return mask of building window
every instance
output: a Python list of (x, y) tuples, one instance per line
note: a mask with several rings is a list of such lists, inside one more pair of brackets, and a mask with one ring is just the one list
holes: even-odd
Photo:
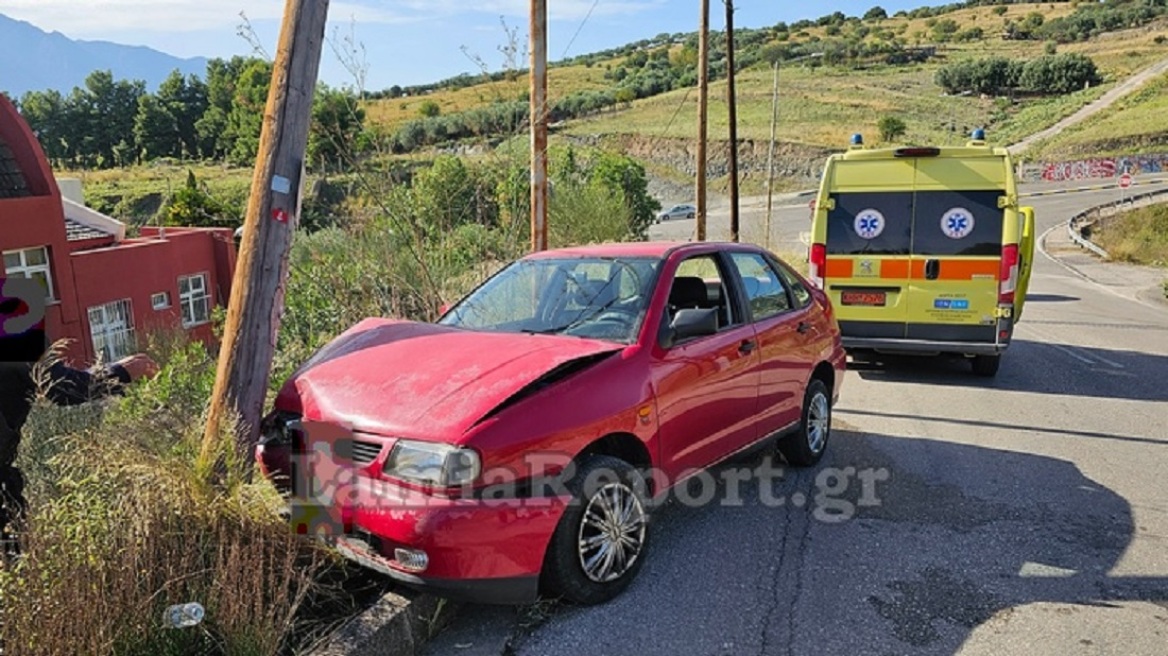
[(152, 294), (151, 298), (152, 308), (155, 310), (161, 310), (169, 308), (171, 304), (170, 301), (170, 297), (168, 292), (160, 292), (158, 293)]
[(47, 247), (37, 247), (23, 250), (7, 251), (2, 254), (7, 277), (18, 278), (31, 278), (39, 281), (46, 288), (46, 299), (51, 302), (56, 300), (54, 296), (48, 251)]
[(91, 335), (96, 355), (104, 361), (109, 362), (123, 358), (135, 352), (136, 347), (130, 299), (124, 299), (89, 308), (88, 313)]
[(190, 328), (210, 321), (210, 296), (208, 292), (208, 277), (205, 273), (189, 276), (179, 277), (180, 303), (182, 314), (182, 324), (184, 328)]

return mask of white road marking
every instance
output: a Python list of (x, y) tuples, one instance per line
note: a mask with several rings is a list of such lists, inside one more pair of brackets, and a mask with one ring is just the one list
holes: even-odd
[[(1038, 338), (1040, 342), (1088, 365), (1095, 365), (1103, 363), (1119, 369), (1125, 369), (1125, 366), (1101, 355), (1093, 351), (1087, 351), (1084, 347), (1058, 344), (1056, 339), (1043, 331), (1036, 330), (1030, 325), (1026, 325), (1024, 331), (1029, 333)], [(1091, 358), (1097, 358), (1098, 362)]]

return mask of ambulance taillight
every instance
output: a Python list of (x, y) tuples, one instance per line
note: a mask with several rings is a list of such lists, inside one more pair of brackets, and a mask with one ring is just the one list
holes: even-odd
[(809, 275), (810, 281), (820, 289), (824, 289), (824, 281), (826, 269), (826, 244), (812, 244), (810, 249), (809, 264)]
[(1000, 266), (999, 285), (999, 304), (1006, 305), (1013, 305), (1015, 300), (1015, 294), (1017, 286), (1019, 273), (1019, 249), (1017, 245), (1012, 244), (1003, 246)]

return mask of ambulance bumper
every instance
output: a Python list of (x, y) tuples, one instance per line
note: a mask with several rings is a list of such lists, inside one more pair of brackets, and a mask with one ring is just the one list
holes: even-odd
[(865, 349), (887, 354), (938, 355), (942, 354), (977, 355), (999, 355), (1007, 351), (1008, 343), (949, 342), (888, 338), (849, 337), (845, 336), (841, 340), (846, 351)]

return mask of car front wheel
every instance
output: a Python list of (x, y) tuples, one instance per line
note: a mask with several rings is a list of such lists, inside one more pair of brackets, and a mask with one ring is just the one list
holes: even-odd
[(789, 463), (798, 467), (806, 467), (816, 465), (825, 451), (829, 440), (831, 427), (831, 401), (827, 386), (822, 380), (816, 378), (811, 380), (805, 393), (800, 426), (796, 433), (785, 438), (779, 442), (779, 450)]
[(580, 605), (592, 605), (606, 602), (623, 592), (637, 575), (643, 564), (649, 537), (646, 487), (643, 476), (625, 461), (608, 456), (593, 456), (583, 462), (567, 486), (572, 495), (572, 502), (565, 512), (550, 542), (545, 562), (544, 579), (549, 593)]

